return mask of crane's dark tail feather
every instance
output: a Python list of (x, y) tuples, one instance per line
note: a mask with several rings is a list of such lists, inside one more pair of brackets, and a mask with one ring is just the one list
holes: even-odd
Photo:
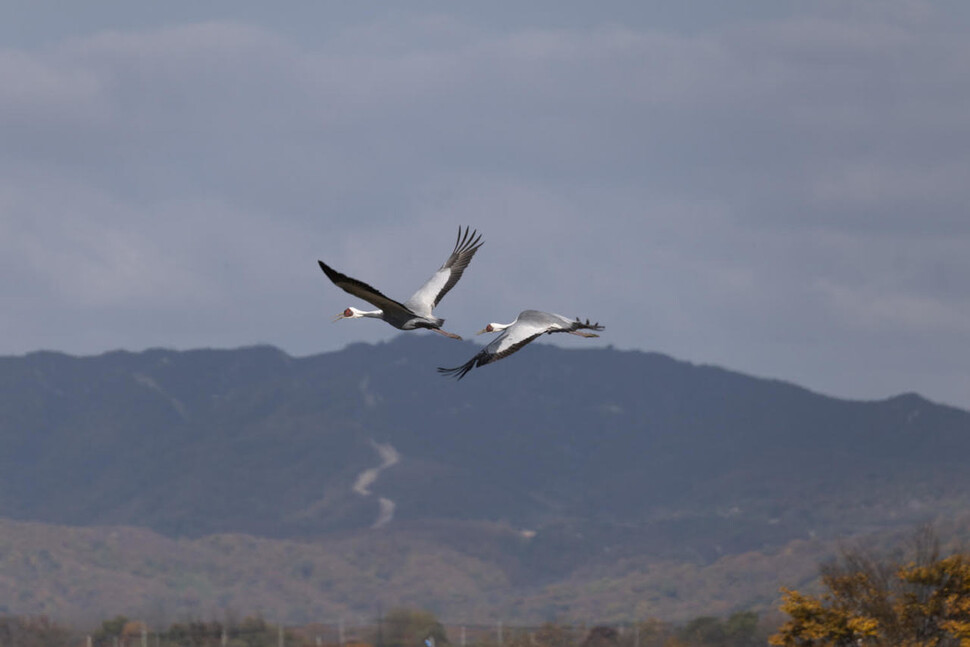
[(601, 331), (605, 329), (605, 326), (601, 325), (598, 322), (591, 324), (588, 318), (585, 322), (583, 322), (577, 317), (575, 320), (573, 330), (582, 329), (588, 329), (597, 331)]
[(447, 368), (438, 367), (437, 370), (441, 375), (457, 377), (456, 379), (461, 380), (476, 364), (477, 357), (475, 357), (459, 367)]

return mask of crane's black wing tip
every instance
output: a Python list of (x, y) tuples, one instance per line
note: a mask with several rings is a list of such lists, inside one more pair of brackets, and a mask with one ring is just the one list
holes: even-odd
[(465, 226), (464, 231), (464, 233), (459, 225), (458, 237), (453, 254), (466, 254), (469, 258), (484, 244), (481, 240), (481, 235), (476, 229), (472, 230), (469, 226)]
[(458, 380), (460, 380), (470, 371), (474, 363), (474, 359), (458, 367), (450, 368), (438, 367), (437, 370), (439, 374), (448, 377), (454, 377)]
[(458, 375), (461, 371), (461, 367), (451, 368), (437, 367), (437, 372), (441, 375), (445, 377), (456, 377), (459, 381), (463, 375)]
[(329, 266), (321, 260), (317, 260), (321, 269), (331, 282), (338, 284), (341, 282), (354, 282), (355, 280), (350, 278)]
[(326, 265), (322, 260), (318, 260), (318, 264), (325, 274), (333, 283), (345, 291), (383, 309), (387, 308), (390, 303), (404, 311), (411, 312), (407, 307), (390, 298), (366, 283), (348, 276)]

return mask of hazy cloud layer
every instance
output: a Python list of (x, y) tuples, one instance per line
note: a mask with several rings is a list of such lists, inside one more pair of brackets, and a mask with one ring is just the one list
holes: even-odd
[(825, 392), (852, 397), (883, 397), (907, 390), (970, 407), (970, 87), (967, 13), (959, 3), (861, 2), (806, 5), (777, 3), (735, 14), (714, 6), (691, 17), (621, 3), (597, 16), (580, 6), (510, 19), (501, 3), (490, 12), (428, 3), (376, 13), (327, 14), (318, 3), (272, 17), (245, 3), (215, 3), (209, 14), (149, 15), (87, 14), (74, 28), (38, 10), (26, 35), (0, 51), (0, 283), (7, 304), (0, 315), (1, 353), (21, 353), (44, 347), (88, 354), (115, 348), (230, 346), (268, 341), (298, 355), (335, 349), (351, 341), (386, 339), (397, 331), (376, 321), (328, 323), (333, 314), (357, 301), (330, 285), (315, 266), (317, 258), (404, 299), (447, 257), (459, 225), (477, 226), (487, 241), (462, 281), (438, 308), (450, 329), (465, 335), (531, 307), (597, 319), (608, 326), (602, 341), (794, 381)]

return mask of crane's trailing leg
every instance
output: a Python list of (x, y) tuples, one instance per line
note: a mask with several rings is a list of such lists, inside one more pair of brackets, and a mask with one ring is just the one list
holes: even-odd
[(432, 331), (456, 340), (463, 340), (459, 335), (448, 332), (443, 330), (439, 328), (428, 328)]
[(579, 331), (568, 331), (572, 334), (586, 338), (590, 338), (599, 337), (598, 334)]

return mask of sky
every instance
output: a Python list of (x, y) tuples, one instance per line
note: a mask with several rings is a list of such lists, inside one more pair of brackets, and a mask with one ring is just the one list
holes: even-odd
[(548, 339), (569, 348), (611, 345), (793, 382), (823, 393), (851, 399), (880, 399), (906, 392), (969, 409), (970, 400), (970, 6), (961, 2), (911, 0), (627, 2), (360, 3), (295, 1), (282, 5), (246, 0), (70, 3), (14, 0), (0, 8), (0, 352), (14, 356), (43, 348), (87, 356), (115, 349), (233, 347), (267, 343), (298, 356), (334, 351), (356, 341), (378, 342), (402, 333), (377, 320), (330, 321), (347, 306), (370, 307), (329, 283), (316, 264), (318, 258), (402, 301), (448, 257), (460, 226), (478, 228), (485, 242), (458, 285), (437, 307), (446, 329), (466, 336), (530, 307), (596, 320), (607, 326), (600, 340)]

